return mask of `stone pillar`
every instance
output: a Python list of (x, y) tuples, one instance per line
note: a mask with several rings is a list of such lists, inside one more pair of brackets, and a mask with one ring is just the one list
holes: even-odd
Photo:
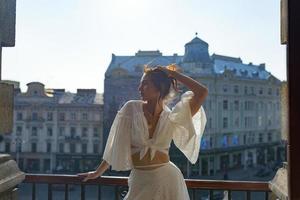
[(17, 200), (17, 190), (16, 186), (24, 180), (25, 176), (25, 174), (19, 170), (19, 169), (16, 162), (7, 154), (0, 154), (0, 200)]

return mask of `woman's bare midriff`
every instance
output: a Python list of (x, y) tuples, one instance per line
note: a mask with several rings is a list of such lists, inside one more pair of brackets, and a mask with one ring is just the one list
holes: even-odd
[(132, 159), (134, 167), (138, 168), (139, 169), (145, 170), (149, 170), (161, 167), (161, 166), (146, 167), (140, 168), (138, 167), (141, 166), (145, 166), (155, 164), (160, 164), (164, 163), (169, 162), (169, 156), (162, 152), (156, 151), (155, 154), (154, 158), (151, 160), (150, 156), (150, 152), (149, 149), (145, 156), (141, 161), (140, 158), (140, 153), (138, 152), (132, 155)]

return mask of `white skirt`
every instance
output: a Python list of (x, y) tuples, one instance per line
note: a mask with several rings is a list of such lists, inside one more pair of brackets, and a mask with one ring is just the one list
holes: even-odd
[(158, 168), (151, 170), (132, 169), (128, 181), (129, 191), (123, 200), (188, 200), (190, 199), (183, 175), (177, 166), (170, 161), (162, 166)]

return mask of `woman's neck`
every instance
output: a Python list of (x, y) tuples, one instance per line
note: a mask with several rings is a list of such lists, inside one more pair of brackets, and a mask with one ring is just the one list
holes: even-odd
[(148, 112), (154, 116), (160, 114), (163, 109), (163, 104), (162, 100), (156, 101), (152, 101), (150, 100), (149, 102), (149, 99), (145, 105), (145, 110), (146, 108)]

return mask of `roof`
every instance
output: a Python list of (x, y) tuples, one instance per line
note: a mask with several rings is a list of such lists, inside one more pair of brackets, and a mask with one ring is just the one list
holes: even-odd
[(131, 74), (136, 75), (136, 74), (140, 74), (140, 72), (137, 68), (143, 68), (144, 65), (148, 65), (152, 66), (157, 65), (161, 65), (165, 66), (174, 63), (179, 63), (182, 59), (184, 57), (175, 55), (171, 56), (164, 56), (161, 54), (153, 54), (153, 51), (140, 51), (135, 55), (137, 56), (118, 56), (112, 55), (112, 60), (106, 72), (106, 74), (111, 72), (114, 69), (118, 68), (122, 68), (126, 70)]
[(189, 42), (185, 44), (185, 46), (188, 45), (199, 44), (203, 45), (208, 46), (208, 43), (204, 41), (196, 36), (194, 39)]
[(265, 70), (265, 66), (264, 64), (256, 65), (251, 64), (253, 63), (245, 64), (241, 62), (243, 61), (239, 58), (235, 58), (226, 56), (215, 56), (214, 59), (214, 72), (217, 74), (222, 74), (227, 70), (233, 72), (234, 75), (242, 78), (255, 79), (268, 79), (271, 75), (271, 73)]
[(86, 94), (82, 95), (74, 93), (66, 92), (61, 95), (58, 100), (58, 104), (73, 104), (84, 105), (99, 104), (103, 104), (103, 98), (102, 94)]
[[(245, 64), (240, 57), (233, 57), (222, 55), (214, 54), (210, 56), (208, 53), (208, 43), (207, 43), (196, 36), (196, 37), (185, 45), (185, 55), (182, 56), (175, 54), (171, 56), (164, 56), (159, 50), (153, 51), (143, 51), (139, 50), (135, 55), (131, 56), (117, 56), (114, 54), (112, 54), (112, 59), (110, 64), (106, 72), (106, 76), (109, 75), (115, 69), (125, 70), (129, 75), (140, 76), (143, 71), (144, 65), (148, 65), (152, 66), (159, 65), (165, 66), (173, 63), (177, 64), (184, 70), (191, 73), (195, 72), (195, 74), (200, 75), (218, 75), (222, 74), (226, 71), (230, 71), (236, 76), (240, 78), (253, 79), (260, 79), (265, 80), (272, 76), (272, 74), (265, 70), (265, 64), (254, 65), (253, 63)], [(196, 66), (207, 66), (203, 68)], [(196, 63), (200, 63), (199, 65)], [(193, 63), (197, 64), (195, 65)]]

